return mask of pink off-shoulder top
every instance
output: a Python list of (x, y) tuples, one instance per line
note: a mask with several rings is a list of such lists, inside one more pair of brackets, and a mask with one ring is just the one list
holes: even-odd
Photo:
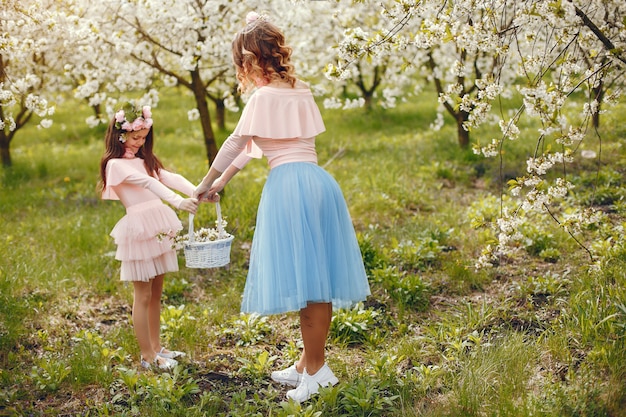
[(308, 86), (299, 80), (295, 88), (267, 86), (260, 87), (251, 96), (243, 111), (237, 126), (221, 147), (212, 165), (216, 170), (223, 172), (231, 164), (240, 169), (244, 167), (252, 158), (261, 158), (264, 154), (267, 158), (270, 168), (289, 162), (310, 162), (317, 163), (317, 154), (315, 148), (315, 137), (326, 130), (318, 107)]

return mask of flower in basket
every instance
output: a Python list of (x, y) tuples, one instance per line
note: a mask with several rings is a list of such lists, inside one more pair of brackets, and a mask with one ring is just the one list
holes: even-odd
[[(201, 228), (194, 231), (194, 242), (209, 242), (228, 238), (232, 236), (224, 230), (227, 225), (227, 221), (223, 218), (221, 223), (223, 232), (220, 236), (217, 226), (217, 219), (215, 228)], [(189, 234), (181, 230), (177, 233), (170, 231), (167, 233), (159, 233), (157, 237), (159, 241), (163, 241), (165, 239), (170, 239), (172, 243), (172, 248), (176, 250), (183, 249), (185, 244), (189, 241)]]

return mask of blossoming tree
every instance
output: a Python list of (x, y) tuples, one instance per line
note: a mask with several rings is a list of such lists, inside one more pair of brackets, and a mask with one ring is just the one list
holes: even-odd
[[(133, 98), (137, 91), (147, 91), (140, 100), (150, 106), (158, 106), (158, 92), (152, 87), (158, 80), (155, 69), (134, 59), (129, 54), (131, 50), (124, 50), (123, 46), (111, 41), (116, 36), (114, 22), (107, 17), (114, 16), (122, 6), (104, 2), (94, 3), (82, 0), (73, 0), (66, 3), (67, 14), (75, 17), (66, 27), (67, 32), (73, 35), (73, 52), (64, 59), (64, 73), (73, 87), (73, 97), (86, 101), (95, 113), (87, 119), (87, 123), (93, 127), (101, 123), (107, 124), (115, 111), (119, 107), (118, 103)], [(128, 97), (131, 93), (133, 97)]]
[[(530, 137), (520, 134), (519, 122), (522, 117), (536, 120), (541, 127), (533, 137), (537, 140), (535, 155), (527, 160), (527, 173), (509, 182), (511, 194), (520, 198), (519, 205), (512, 211), (503, 210), (495, 226), (497, 244), (488, 247), (476, 264), (482, 266), (495, 262), (522, 238), (519, 232), (525, 213), (536, 212), (550, 215), (575, 239), (585, 226), (599, 220), (601, 214), (579, 207), (564, 209), (566, 195), (573, 186), (564, 175), (551, 175), (557, 167), (563, 173), (581, 150), (580, 143), (592, 133), (588, 125), (597, 121), (601, 104), (609, 105), (618, 99), (624, 84), (624, 66), (626, 46), (626, 3), (616, 0), (566, 1), (550, 2), (537, 0), (521, 2), (506, 0), (474, 0), (465, 2), (396, 0), (394, 7), (384, 6), (380, 12), (389, 18), (388, 28), (400, 28), (385, 39), (402, 55), (410, 44), (423, 49), (427, 54), (413, 54), (416, 65), (424, 65), (439, 94), (439, 101), (456, 120), (461, 146), (469, 145), (469, 135), (463, 133), (490, 121), (500, 124), (502, 135), (489, 141), (479, 137), (473, 146), (474, 151), (488, 157), (501, 157), (507, 141)], [(377, 36), (355, 36), (355, 30), (338, 42), (338, 78), (360, 57), (388, 53), (389, 47), (381, 48)], [(492, 111), (493, 103), (514, 94), (521, 97), (523, 105), (512, 115)], [(582, 102), (571, 99), (580, 91), (588, 98)], [(407, 23), (416, 20), (418, 25)]]
[[(488, 146), (474, 148), (487, 156), (501, 155), (500, 149), (505, 146), (505, 140), (520, 139), (518, 123), (522, 115), (539, 121), (540, 127), (536, 135), (536, 151), (527, 161), (527, 174), (509, 181), (509, 188), (513, 196), (519, 197), (520, 205), (513, 211), (504, 210), (496, 225), (498, 243), (486, 249), (478, 261), (478, 265), (487, 265), (497, 261), (498, 257), (509, 252), (510, 248), (522, 239), (519, 228), (525, 213), (547, 213), (582, 246), (593, 261), (594, 255), (578, 238), (589, 225), (600, 223), (603, 216), (601, 212), (588, 207), (572, 206), (567, 203), (566, 196), (575, 186), (566, 177), (567, 166), (580, 157), (583, 141), (594, 133), (589, 128), (599, 113), (600, 99), (607, 105), (615, 103), (621, 91), (606, 91), (600, 83), (605, 78), (623, 72), (626, 46), (626, 29), (623, 24), (626, 14), (626, 5), (622, 2), (602, 1), (549, 3), (536, 1), (526, 3), (517, 8), (515, 22), (516, 34), (515, 38), (519, 77), (526, 82), (518, 87), (524, 103), (512, 118), (500, 121), (502, 137), (495, 139)], [(582, 90), (587, 100), (570, 100), (573, 94)], [(617, 77), (612, 80), (613, 85), (623, 85), (624, 80)]]
[[(499, 2), (491, 2), (489, 9), (479, 1), (457, 2), (424, 1), (418, 2), (391, 1), (382, 4), (380, 15), (384, 17), (387, 30), (380, 30), (376, 36), (364, 36), (355, 29), (346, 33), (346, 38), (338, 44), (337, 65), (329, 75), (342, 79), (352, 71), (350, 67), (364, 57), (384, 57), (388, 60), (391, 55), (401, 56), (402, 61), (395, 60), (394, 67), (415, 69), (434, 85), (439, 96), (440, 105), (436, 127), (440, 127), (443, 121), (442, 112), (447, 111), (457, 123), (458, 144), (462, 147), (468, 147), (470, 143), (469, 131), (487, 120), (493, 100), (507, 88), (515, 74), (504, 67), (509, 63), (504, 58), (506, 51), (506, 36), (500, 36), (511, 24), (511, 18), (496, 21), (493, 17)], [(397, 78), (392, 76), (388, 83)]]
[(36, 117), (40, 127), (45, 128), (50, 126), (52, 122), (50, 118), (54, 112), (54, 107), (50, 101), (55, 91), (64, 86), (60, 64), (60, 44), (58, 40), (64, 38), (58, 23), (64, 17), (57, 14), (53, 1), (28, 1), (4, 0), (0, 12), (0, 156), (3, 166), (12, 166), (10, 145), (17, 132)]
[[(84, 80), (76, 95), (93, 103), (101, 102), (103, 91), (123, 91), (144, 89), (151, 85), (180, 86), (192, 93), (196, 107), (188, 110), (189, 120), (199, 120), (203, 131), (208, 161), (212, 161), (217, 153), (209, 102), (215, 105), (215, 118), (218, 128), (225, 129), (225, 109), (236, 109), (236, 82), (231, 56), (230, 45), (235, 33), (245, 22), (245, 15), (252, 10), (266, 12), (288, 30), (293, 25), (300, 25), (299, 30), (306, 30), (306, 15), (294, 9), (288, 1), (250, 1), (244, 2), (196, 0), (140, 0), (129, 2), (87, 0), (86, 16), (97, 35), (99, 60), (114, 59), (120, 66), (109, 71), (95, 71), (90, 74), (80, 74), (76, 77)], [(85, 66), (75, 66), (75, 73)]]
[[(415, 74), (419, 69), (415, 57), (422, 52), (411, 43), (401, 43), (399, 37), (395, 37), (395, 42), (389, 42), (400, 29), (406, 30), (416, 22), (406, 16), (391, 25), (388, 16), (388, 6), (394, 2), (388, 0), (381, 3), (367, 2), (353, 2), (349, 0), (329, 2), (328, 31), (321, 30), (319, 35), (324, 37), (332, 44), (334, 39), (339, 38), (337, 62), (333, 63), (333, 54), (329, 55), (323, 60), (326, 64), (325, 73), (333, 82), (326, 88), (335, 95), (324, 102), (325, 108), (346, 108), (362, 106), (368, 109), (374, 105), (375, 99), (384, 108), (394, 108), (397, 100), (408, 96), (421, 85)], [(339, 99), (337, 95), (343, 95), (344, 99)]]

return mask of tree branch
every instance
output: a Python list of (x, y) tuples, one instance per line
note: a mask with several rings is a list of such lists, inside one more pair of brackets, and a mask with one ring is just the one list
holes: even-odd
[(568, 0), (574, 7), (577, 16), (580, 17), (586, 27), (592, 31), (592, 32), (609, 51), (612, 55), (620, 61), (626, 64), (626, 59), (615, 46), (612, 42), (595, 24), (580, 8), (573, 4), (573, 0)]
[[(595, 261), (594, 260), (593, 254), (591, 252), (585, 245), (576, 238), (569, 228), (564, 227), (565, 230), (570, 236), (580, 247), (586, 251), (589, 257), (591, 262)], [(562, 224), (551, 211), (545, 203), (543, 204), (544, 208), (553, 219), (559, 226), (562, 226)]]

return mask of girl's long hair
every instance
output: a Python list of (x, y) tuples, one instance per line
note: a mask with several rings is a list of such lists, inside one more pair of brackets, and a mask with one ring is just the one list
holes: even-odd
[[(119, 139), (122, 134), (127, 132), (115, 127), (116, 122), (114, 117), (108, 127), (105, 136), (105, 151), (100, 163), (100, 178), (99, 187), (100, 191), (104, 190), (106, 186), (106, 166), (109, 160), (116, 158), (122, 158), (125, 152), (124, 145)], [(144, 160), (144, 165), (148, 173), (154, 176), (158, 176), (159, 172), (164, 166), (153, 152), (153, 147), (154, 143), (153, 136), (153, 127), (150, 127), (144, 145), (138, 151), (136, 156)]]
[(274, 25), (265, 19), (259, 19), (249, 24), (236, 35), (232, 43), (232, 53), (237, 75), (240, 90), (244, 92), (251, 90), (256, 86), (257, 81), (262, 80), (268, 83), (272, 81), (283, 81), (288, 83), (293, 87), (296, 82), (295, 69), (290, 60), (293, 49), (286, 44), (284, 34)]

